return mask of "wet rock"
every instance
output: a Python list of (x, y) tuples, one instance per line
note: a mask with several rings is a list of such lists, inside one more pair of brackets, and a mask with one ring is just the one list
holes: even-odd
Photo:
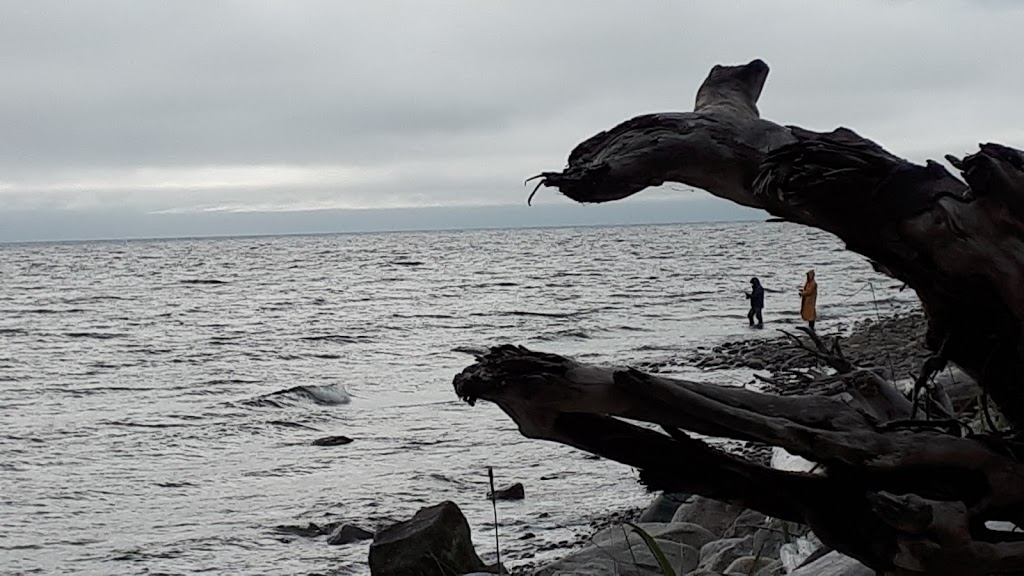
[(323, 529), (314, 523), (310, 523), (305, 526), (283, 525), (279, 525), (275, 527), (275, 531), (282, 533), (311, 538), (323, 535)]
[(312, 442), (312, 445), (317, 446), (336, 446), (348, 444), (354, 441), (350, 438), (338, 435), (340, 436), (331, 436), (317, 439)]
[(645, 511), (641, 515), (637, 521), (641, 523), (650, 522), (661, 522), (666, 523), (671, 521), (678, 507), (689, 499), (690, 495), (678, 493), (663, 493), (657, 497)]
[(353, 525), (347, 524), (342, 524), (335, 529), (330, 535), (327, 541), (328, 545), (342, 545), (361, 540), (373, 539), (374, 534), (369, 531)]
[(672, 522), (686, 522), (696, 524), (705, 528), (715, 535), (720, 536), (733, 524), (737, 517), (743, 510), (742, 508), (699, 496), (695, 496), (688, 502), (679, 506), (672, 518)]
[(426, 576), (446, 576), (484, 570), (486, 566), (480, 559), (473, 546), (469, 526), (465, 517), (454, 503), (447, 501), (440, 504), (419, 510), (412, 519), (392, 525), (377, 532), (370, 547), (369, 563), (372, 576), (403, 576), (411, 574)]
[[(525, 490), (522, 483), (515, 483), (505, 488), (499, 489), (495, 491), (493, 497), (497, 500), (521, 500), (525, 498)], [(491, 493), (488, 493), (486, 498), (491, 499), (492, 497)]]

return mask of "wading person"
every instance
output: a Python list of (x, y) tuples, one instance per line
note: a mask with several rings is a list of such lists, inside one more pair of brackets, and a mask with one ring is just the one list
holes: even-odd
[(747, 316), (750, 326), (755, 327), (754, 319), (756, 315), (757, 321), (756, 328), (763, 328), (763, 319), (762, 312), (764, 304), (764, 290), (758, 278), (755, 277), (750, 279), (751, 287), (751, 292), (745, 294), (750, 301), (750, 309)]

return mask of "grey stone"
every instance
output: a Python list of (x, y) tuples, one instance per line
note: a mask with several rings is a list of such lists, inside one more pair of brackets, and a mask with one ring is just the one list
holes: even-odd
[(377, 532), (368, 552), (371, 576), (403, 576), (411, 574), (426, 576), (447, 576), (485, 570), (486, 566), (479, 558), (472, 544), (468, 522), (457, 506), (449, 500), (440, 504), (419, 510), (412, 519), (394, 524)]
[(720, 536), (733, 524), (737, 517), (744, 509), (739, 507), (703, 497), (697, 496), (690, 501), (679, 506), (672, 518), (672, 522), (687, 522), (697, 524), (707, 529), (715, 535)]
[(669, 493), (665, 493), (658, 496), (639, 517), (638, 522), (644, 523), (647, 522), (671, 522), (676, 511), (690, 496), (686, 494)]
[(838, 552), (833, 551), (812, 562), (801, 567), (790, 573), (789, 576), (875, 576), (876, 572), (857, 561)]
[(756, 533), (767, 526), (767, 517), (763, 514), (754, 510), (743, 510), (743, 511), (737, 515), (732, 523), (723, 535), (726, 537), (740, 537)]

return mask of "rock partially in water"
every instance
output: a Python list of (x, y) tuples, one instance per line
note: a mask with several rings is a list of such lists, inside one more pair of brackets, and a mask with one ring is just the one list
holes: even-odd
[(317, 446), (334, 446), (345, 445), (353, 442), (352, 438), (340, 435), (338, 436), (331, 436), (317, 439), (312, 442), (312, 445)]
[(674, 514), (681, 504), (685, 503), (690, 496), (689, 494), (675, 493), (663, 493), (657, 497), (638, 519), (639, 523), (652, 522), (671, 522)]
[(351, 524), (343, 524), (335, 529), (330, 535), (327, 541), (328, 545), (342, 545), (361, 540), (373, 539), (374, 533)]
[(275, 531), (285, 534), (288, 534), (310, 538), (320, 536), (323, 534), (323, 529), (314, 523), (310, 523), (306, 526), (284, 525), (279, 525), (275, 527)]
[(394, 524), (377, 532), (370, 547), (369, 563), (372, 576), (405, 576), (415, 574), (425, 576), (446, 576), (483, 571), (487, 568), (477, 554), (472, 543), (468, 522), (459, 508), (453, 502), (447, 501), (440, 504), (419, 510), (412, 519)]
[[(504, 488), (494, 491), (493, 498), (497, 500), (521, 500), (525, 498), (525, 490), (522, 483), (516, 483)], [(487, 495), (488, 500), (492, 498), (492, 495), (489, 491)]]

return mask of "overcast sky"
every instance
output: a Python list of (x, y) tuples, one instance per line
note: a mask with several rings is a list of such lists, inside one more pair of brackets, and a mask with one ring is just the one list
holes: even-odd
[[(176, 0), (172, 2), (36, 1), (0, 3), (0, 240), (146, 235), (147, 222), (163, 222), (160, 235), (237, 232), (238, 222), (288, 223), (286, 231), (322, 231), (336, 214), (337, 229), (415, 227), (419, 212), (426, 228), (442, 210), (408, 210), (420, 207), (461, 207), (511, 225), (550, 224), (543, 211), (576, 219), (616, 220), (614, 211), (571, 205), (551, 191), (540, 192), (532, 210), (520, 209), (528, 192), (521, 182), (541, 170), (561, 168), (575, 143), (645, 111), (691, 110), (695, 91), (712, 65), (763, 58), (772, 68), (760, 105), (764, 118), (824, 131), (844, 124), (913, 160), (971, 151), (980, 140), (1024, 146), (1020, 98), (1024, 91), (1024, 2), (783, 1), (623, 2), (558, 1), (360, 2)], [(677, 188), (645, 192), (618, 205), (623, 221), (741, 218), (754, 214), (710, 201), (706, 195)], [(391, 218), (398, 213), (410, 221), (399, 226)], [(354, 218), (338, 210), (364, 209)]]

